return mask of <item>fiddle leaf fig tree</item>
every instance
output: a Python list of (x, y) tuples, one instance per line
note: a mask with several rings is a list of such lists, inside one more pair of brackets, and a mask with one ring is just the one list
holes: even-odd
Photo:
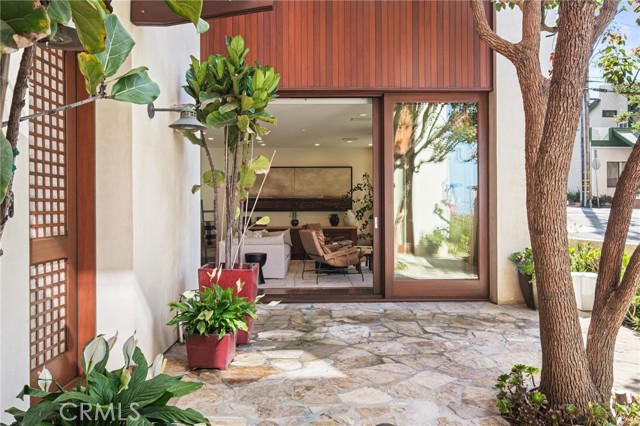
[[(239, 231), (239, 250), (234, 254), (230, 242), (225, 245), (224, 262), (229, 268), (242, 253), (242, 243), (244, 231), (240, 225), (240, 216), (249, 212), (248, 199), (250, 190), (258, 180), (258, 175), (269, 173), (270, 160), (263, 156), (253, 156), (253, 143), (270, 131), (260, 123), (278, 124), (276, 118), (266, 111), (269, 102), (276, 98), (280, 76), (271, 66), (250, 65), (245, 62), (248, 51), (240, 35), (226, 38), (227, 56), (213, 55), (201, 62), (193, 56), (187, 74), (184, 89), (194, 100), (198, 120), (209, 127), (223, 130), (225, 154), (221, 166), (216, 167), (203, 131), (198, 135), (185, 131), (185, 136), (193, 143), (203, 148), (208, 158), (210, 169), (203, 174), (202, 184), (193, 186), (193, 192), (198, 191), (203, 184), (214, 189), (214, 221), (217, 232), (228, 242), (232, 241), (235, 232)], [(219, 201), (224, 201), (221, 216), (218, 212)]]
[[(149, 104), (159, 96), (160, 90), (157, 84), (151, 80), (146, 67), (138, 67), (118, 75), (121, 67), (134, 47), (135, 42), (114, 13), (109, 0), (2, 0), (0, 11), (0, 75), (5, 75), (9, 67), (10, 54), (21, 51), (22, 55), (19, 69), (15, 81), (8, 121), (2, 123), (0, 134), (0, 241), (9, 216), (12, 200), (12, 187), (16, 156), (19, 152), (17, 146), (19, 125), (28, 87), (28, 79), (32, 69), (35, 45), (38, 41), (52, 37), (58, 32), (58, 26), (73, 22), (84, 51), (77, 55), (78, 68), (84, 77), (86, 89), (91, 96), (84, 100), (49, 110), (43, 114), (55, 113), (100, 99), (107, 99), (136, 104)], [(208, 24), (200, 18), (203, 0), (164, 0), (173, 12), (193, 23), (200, 34), (208, 29)], [(0, 90), (0, 119), (4, 119), (5, 90)], [(0, 81), (0, 89), (7, 86), (7, 81)]]

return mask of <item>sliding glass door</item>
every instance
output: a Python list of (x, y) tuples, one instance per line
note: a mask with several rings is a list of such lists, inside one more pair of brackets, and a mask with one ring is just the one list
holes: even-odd
[(481, 95), (394, 95), (385, 97), (385, 253), (385, 297), (438, 298), (488, 298), (486, 215), (486, 106), (485, 97)]

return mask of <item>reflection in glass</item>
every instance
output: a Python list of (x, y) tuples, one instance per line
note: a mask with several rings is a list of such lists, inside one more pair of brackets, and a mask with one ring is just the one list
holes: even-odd
[(395, 279), (457, 279), (478, 277), (477, 228), (478, 219), (477, 202), (478, 169), (477, 164), (477, 104), (473, 103), (395, 103), (394, 108), (394, 218)]

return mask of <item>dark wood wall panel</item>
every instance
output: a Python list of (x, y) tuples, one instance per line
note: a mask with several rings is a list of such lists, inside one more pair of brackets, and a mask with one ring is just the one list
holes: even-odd
[(480, 42), (473, 28), (473, 19), (467, 2), (460, 0), (422, 1), (366, 1), (362, 0), (308, 1), (275, 1), (273, 11), (208, 21), (212, 28), (201, 38), (201, 55), (206, 58), (209, 54), (225, 52), (224, 36), (242, 34), (251, 51), (247, 58), (252, 62), (259, 58), (261, 63), (274, 66), (282, 75), (281, 89), (322, 90), (360, 89), (369, 90), (402, 89), (413, 90), (492, 90), (492, 58), (489, 49)]

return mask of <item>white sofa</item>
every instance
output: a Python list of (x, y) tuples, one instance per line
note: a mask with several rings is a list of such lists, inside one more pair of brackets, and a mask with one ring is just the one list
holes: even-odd
[[(291, 243), (289, 229), (285, 231), (267, 233), (261, 236), (245, 236), (244, 241), (244, 253), (250, 253), (254, 252), (267, 254), (267, 259), (265, 264), (262, 268), (264, 277), (268, 279), (282, 279), (286, 277), (289, 267), (291, 259)], [(223, 261), (225, 246), (225, 241), (221, 241), (219, 245), (218, 256), (219, 263)], [(237, 239), (234, 241), (233, 248), (234, 254), (237, 250)]]

